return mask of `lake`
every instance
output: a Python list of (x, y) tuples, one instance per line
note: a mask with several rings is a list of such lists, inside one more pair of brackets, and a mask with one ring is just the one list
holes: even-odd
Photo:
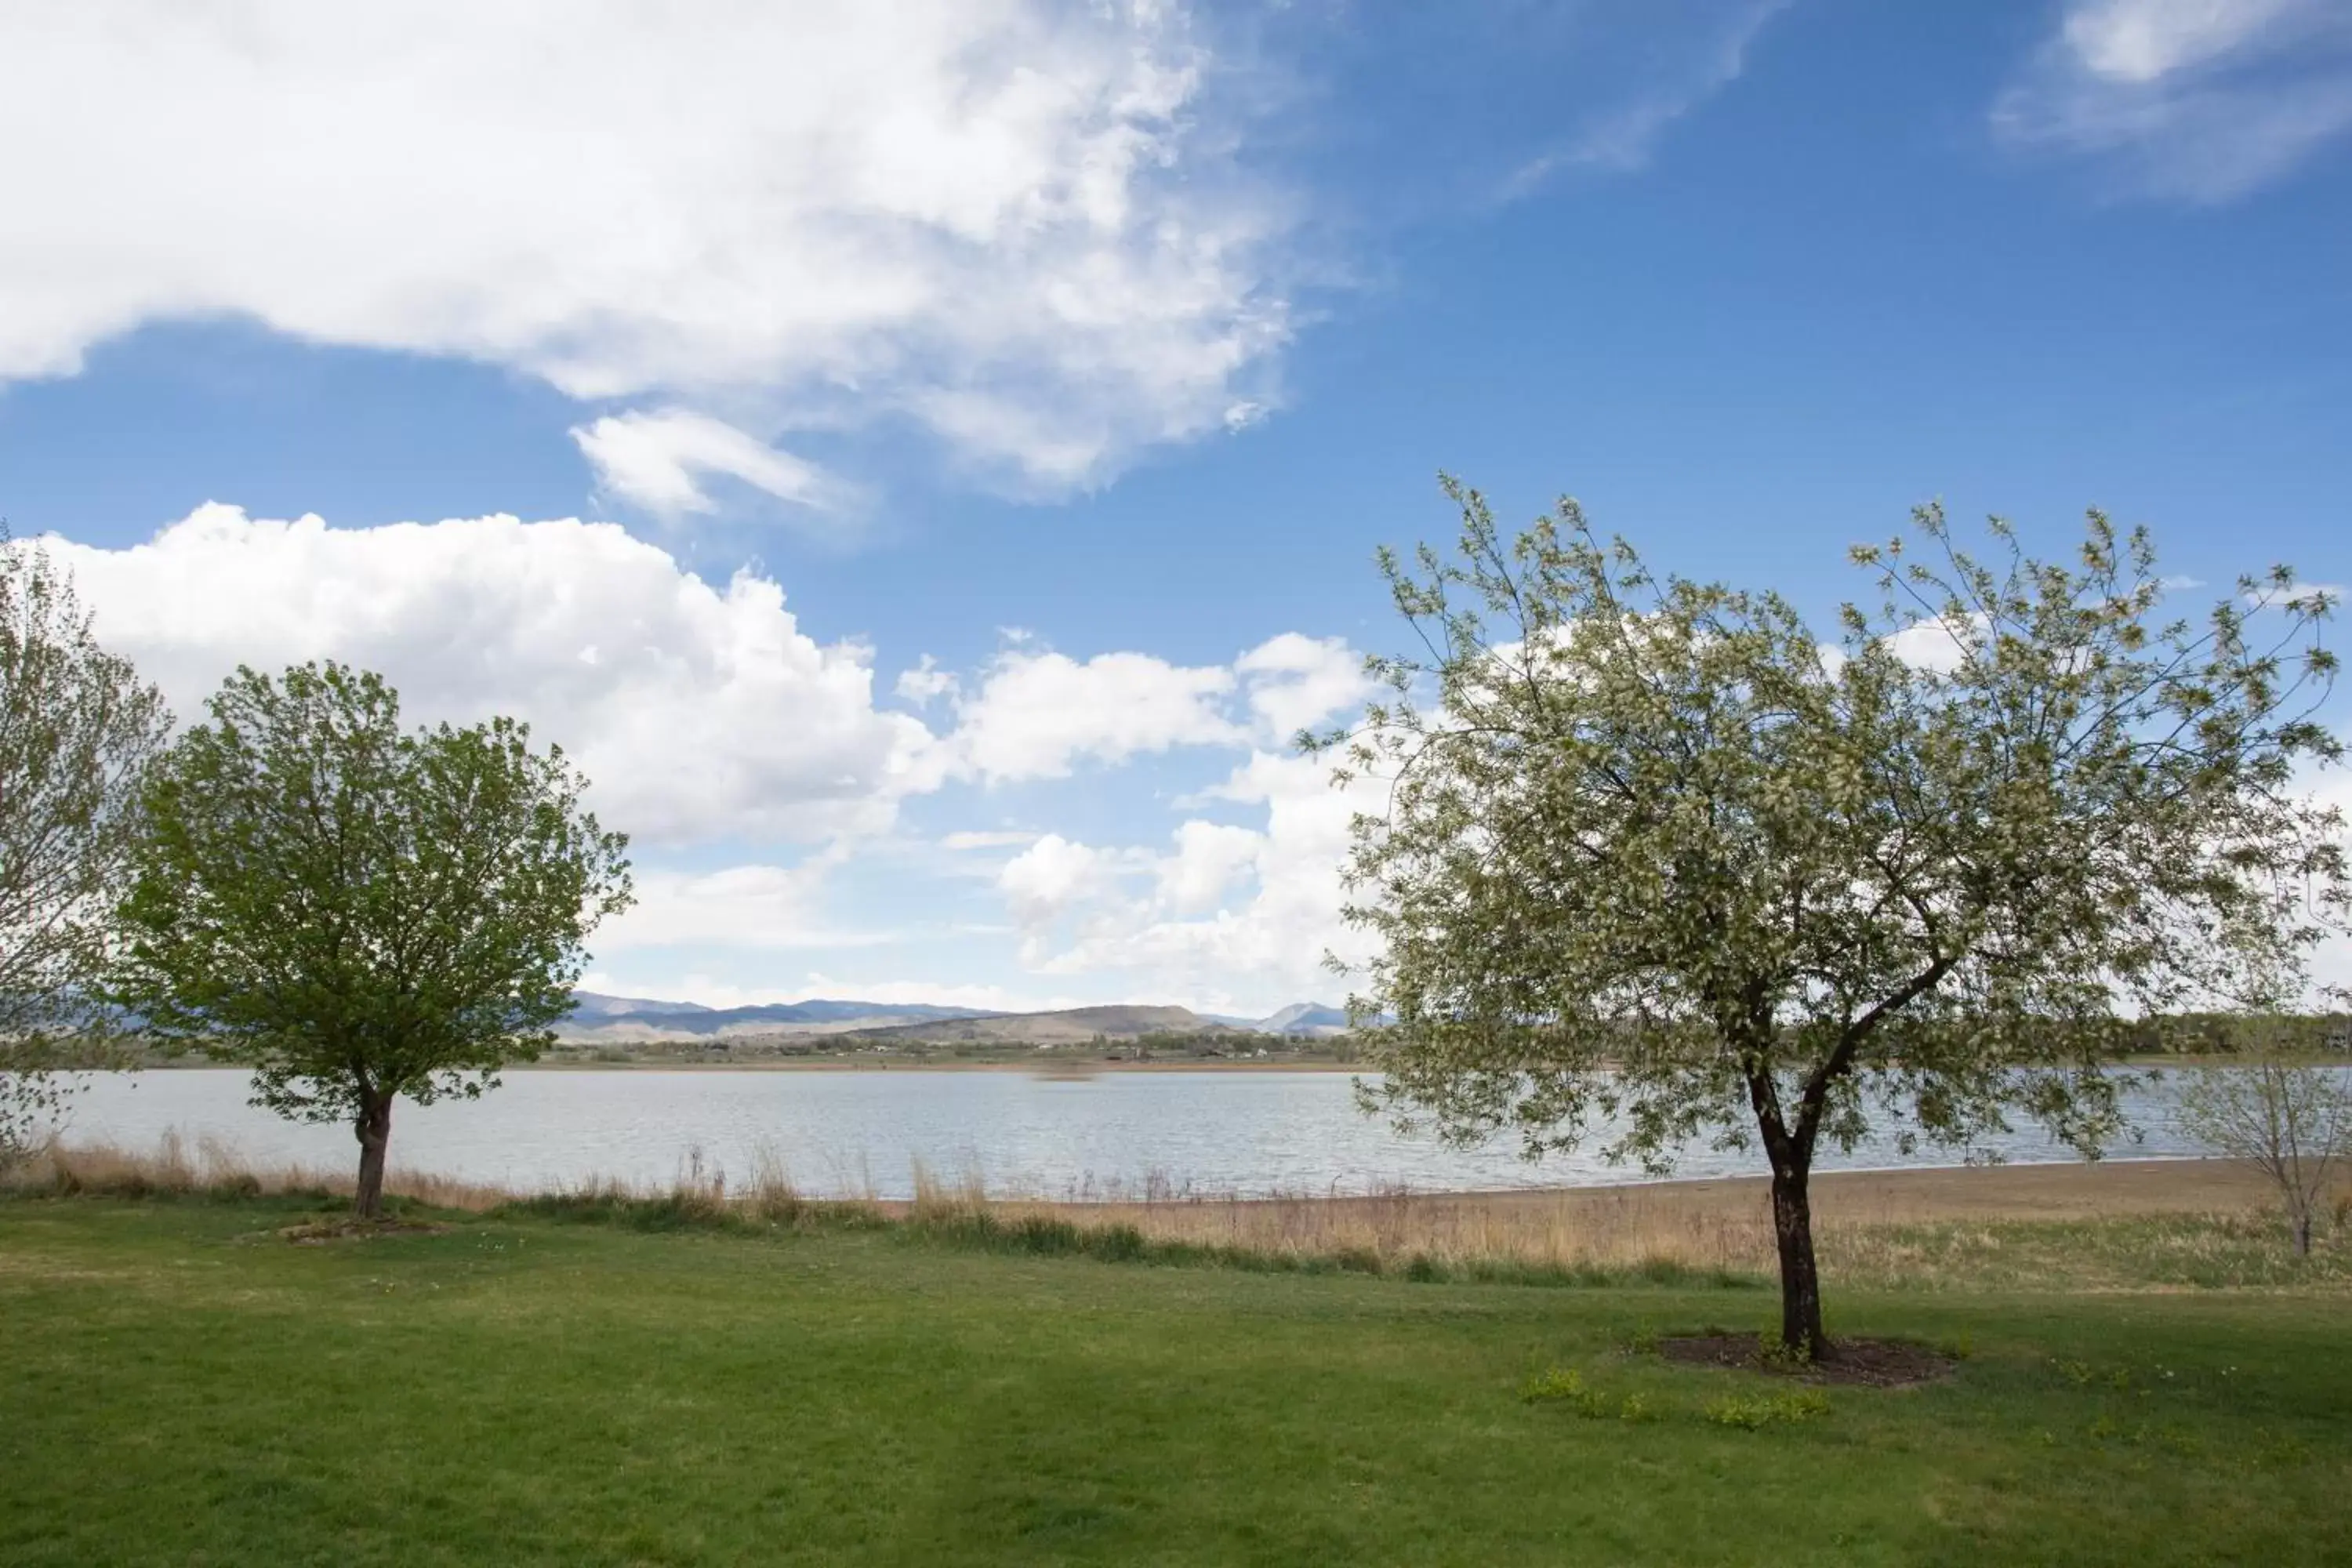
[[(666, 1184), (698, 1162), (740, 1182), (771, 1154), (811, 1194), (908, 1196), (916, 1162), (951, 1180), (976, 1173), (992, 1192), (1062, 1198), (1139, 1195), (1148, 1187), (1207, 1195), (1345, 1193), (1392, 1186), (1442, 1190), (1604, 1184), (1643, 1179), (1590, 1154), (1557, 1155), (1529, 1165), (1507, 1144), (1457, 1151), (1426, 1137), (1402, 1137), (1356, 1109), (1349, 1073), (1229, 1071), (1113, 1072), (1071, 1080), (1006, 1071), (517, 1071), (483, 1100), (396, 1108), (391, 1146), (394, 1167), (529, 1190), (614, 1177), (633, 1184)], [(347, 1127), (291, 1124), (247, 1105), (246, 1075), (218, 1068), (91, 1075), (71, 1108), (68, 1139), (151, 1148), (167, 1132), (224, 1139), (257, 1166), (294, 1163), (340, 1169), (356, 1159)], [(2166, 1088), (2135, 1088), (2126, 1100), (2144, 1137), (2111, 1151), (2121, 1157), (2200, 1153), (2170, 1125)], [(1957, 1163), (1948, 1152), (1906, 1159), (1884, 1141), (1822, 1158), (1823, 1170)], [(1760, 1173), (1760, 1157), (1692, 1149), (1676, 1173), (1698, 1177)], [(1996, 1145), (2013, 1163), (2074, 1159), (2036, 1131), (2021, 1131)]]

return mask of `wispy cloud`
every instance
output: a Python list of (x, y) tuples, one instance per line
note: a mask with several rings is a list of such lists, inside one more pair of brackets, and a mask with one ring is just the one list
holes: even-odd
[(814, 465), (768, 446), (724, 421), (686, 409), (670, 408), (604, 416), (569, 432), (591, 467), (601, 493), (669, 520), (718, 510), (705, 481), (713, 476), (736, 479), (779, 500), (822, 512), (838, 512), (851, 501), (852, 490)]
[(1507, 200), (1528, 195), (1557, 174), (1577, 167), (1616, 173), (1637, 170), (1648, 164), (1657, 142), (1670, 126), (1742, 76), (1752, 47), (1767, 25), (1794, 0), (1749, 0), (1715, 21), (1702, 35), (1704, 46), (1642, 87), (1631, 100), (1609, 109), (1580, 125), (1567, 139), (1522, 163), (1504, 180), (1500, 192)]
[(2042, 44), (1993, 105), (1990, 121), (1997, 140), (2016, 151), (2087, 156), (2108, 169), (2128, 194), (2214, 204), (2233, 200), (2284, 177), (2324, 146), (2352, 131), (2352, 10), (2336, 0), (2071, 0), (2053, 36)]

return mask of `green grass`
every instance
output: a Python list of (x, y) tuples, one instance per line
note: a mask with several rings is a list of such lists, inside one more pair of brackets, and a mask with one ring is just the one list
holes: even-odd
[(1692, 1283), (1556, 1289), (1108, 1260), (914, 1228), (656, 1229), (519, 1214), (457, 1222), (447, 1233), (298, 1248), (268, 1234), (313, 1211), (299, 1201), (144, 1202), (80, 1198), (0, 1202), (0, 1562), (16, 1564), (906, 1563), (2325, 1563), (2352, 1560), (2352, 1371), (2340, 1291), (2262, 1289), (2079, 1295), (1832, 1289), (1832, 1329), (1969, 1346), (1952, 1381), (1910, 1391), (1830, 1388), (1823, 1408), (1785, 1380), (1668, 1363), (1629, 1348), (1678, 1329), (1763, 1327), (1772, 1296)]

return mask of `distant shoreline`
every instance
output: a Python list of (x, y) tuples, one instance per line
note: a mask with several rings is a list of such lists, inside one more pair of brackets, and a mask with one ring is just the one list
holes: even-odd
[[(989, 1060), (879, 1058), (830, 1057), (797, 1058), (751, 1056), (740, 1060), (646, 1060), (543, 1059), (509, 1063), (501, 1072), (620, 1073), (654, 1072), (1009, 1072), (1052, 1079), (1081, 1079), (1108, 1074), (1188, 1072), (1213, 1073), (1292, 1072), (1378, 1074), (1377, 1063), (1337, 1061), (1326, 1058), (1232, 1058), (1108, 1059), (1097, 1058), (1056, 1059), (1042, 1056)], [(2134, 1057), (2118, 1058), (2106, 1065), (2116, 1069), (2143, 1071), (2234, 1065), (2235, 1058), (2210, 1057)], [(167, 1058), (130, 1068), (70, 1068), (89, 1072), (248, 1070), (229, 1063)]]

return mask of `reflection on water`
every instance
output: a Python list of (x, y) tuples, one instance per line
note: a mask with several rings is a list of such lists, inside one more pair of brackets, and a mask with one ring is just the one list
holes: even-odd
[[(907, 1196), (916, 1161), (950, 1179), (977, 1174), (992, 1192), (1079, 1197), (1186, 1191), (1205, 1194), (1333, 1192), (1400, 1185), (1425, 1190), (1578, 1184), (1640, 1179), (1590, 1154), (1555, 1155), (1530, 1165), (1507, 1143), (1467, 1151), (1400, 1135), (1357, 1110), (1349, 1074), (1329, 1072), (1187, 1071), (1112, 1072), (1087, 1079), (1047, 1079), (1004, 1071), (519, 1071), (481, 1101), (397, 1107), (391, 1142), (394, 1165), (472, 1181), (535, 1189), (607, 1177), (640, 1184), (668, 1182), (698, 1154), (702, 1168), (748, 1177), (764, 1152), (781, 1158), (805, 1191)], [(135, 1075), (95, 1074), (75, 1103), (68, 1138), (149, 1147), (167, 1131), (225, 1137), (253, 1163), (339, 1166), (356, 1156), (348, 1129), (289, 1124), (246, 1104), (246, 1076), (225, 1070), (164, 1070)], [(2196, 1153), (2170, 1125), (2166, 1087), (2134, 1089), (2127, 1100), (2143, 1138), (2111, 1152), (2139, 1156)], [(1822, 1169), (1956, 1163), (1949, 1152), (1903, 1158), (1887, 1140), (1822, 1159)], [(1686, 1177), (1760, 1171), (1757, 1157), (1694, 1148), (1676, 1172)], [(2073, 1159), (2036, 1131), (2021, 1131), (1997, 1145), (2013, 1162)]]

